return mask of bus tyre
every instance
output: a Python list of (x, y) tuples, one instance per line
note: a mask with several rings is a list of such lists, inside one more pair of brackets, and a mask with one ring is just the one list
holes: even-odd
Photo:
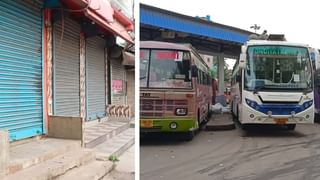
[(249, 125), (245, 124), (241, 124), (241, 126), (242, 130), (247, 131), (249, 131), (249, 127), (250, 129)]
[(287, 127), (287, 129), (291, 131), (295, 129), (296, 125), (297, 124), (288, 124)]
[(191, 132), (187, 132), (185, 135), (185, 139), (186, 141), (190, 141), (194, 138), (195, 134), (195, 132), (193, 131), (189, 131)]
[(319, 113), (315, 113), (314, 118), (314, 122), (319, 123), (320, 123), (320, 117)]

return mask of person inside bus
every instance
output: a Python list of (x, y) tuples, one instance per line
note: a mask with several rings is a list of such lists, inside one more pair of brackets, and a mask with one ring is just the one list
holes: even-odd
[(212, 78), (212, 105), (215, 105), (216, 102), (215, 102), (217, 94), (218, 94), (218, 90), (217, 81), (215, 78)]

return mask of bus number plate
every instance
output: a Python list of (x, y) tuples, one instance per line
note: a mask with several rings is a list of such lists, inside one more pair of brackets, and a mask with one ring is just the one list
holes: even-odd
[(141, 122), (141, 127), (144, 128), (152, 128), (153, 126), (153, 121), (151, 120), (141, 120), (140, 124)]
[(274, 118), (274, 121), (278, 124), (286, 124), (288, 122), (288, 118)]

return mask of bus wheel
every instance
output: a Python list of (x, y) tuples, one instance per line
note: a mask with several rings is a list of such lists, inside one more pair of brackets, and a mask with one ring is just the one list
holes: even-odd
[(240, 122), (239, 113), (239, 107), (237, 105), (237, 113), (235, 115), (235, 120)]
[(250, 124), (242, 124), (239, 122), (240, 125), (242, 130), (247, 131), (247, 132), (251, 130), (253, 126)]
[(314, 122), (319, 123), (320, 123), (320, 117), (319, 113), (315, 113), (314, 118)]
[(287, 127), (287, 129), (291, 131), (295, 129), (296, 125), (297, 124), (288, 124)]
[(195, 134), (195, 132), (194, 131), (190, 131), (185, 134), (185, 139), (186, 141), (190, 141), (194, 138)]

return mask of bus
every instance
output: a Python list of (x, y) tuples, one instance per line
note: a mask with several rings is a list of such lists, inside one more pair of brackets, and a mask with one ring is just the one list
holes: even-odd
[(231, 101), (231, 110), (233, 115), (240, 123), (245, 131), (250, 124), (276, 124), (284, 126), (289, 130), (295, 130), (296, 124), (305, 123), (314, 123), (314, 109), (313, 76), (312, 64), (310, 58), (311, 48), (307, 45), (287, 42), (283, 35), (270, 35), (268, 39), (262, 40), (248, 40), (242, 47), (240, 57), (233, 69), (232, 78)]
[(212, 94), (211, 79), (208, 66), (193, 47), (187, 44), (182, 44), (154, 41), (141, 41), (140, 44), (140, 131), (142, 134), (155, 132), (182, 133), (187, 140), (192, 140), (196, 131), (207, 119), (211, 105)]
[(314, 77), (314, 92), (315, 114), (315, 122), (320, 122), (320, 65), (319, 67), (320, 63), (319, 50), (317, 49), (313, 49), (313, 51), (311, 54), (311, 58), (313, 67)]

